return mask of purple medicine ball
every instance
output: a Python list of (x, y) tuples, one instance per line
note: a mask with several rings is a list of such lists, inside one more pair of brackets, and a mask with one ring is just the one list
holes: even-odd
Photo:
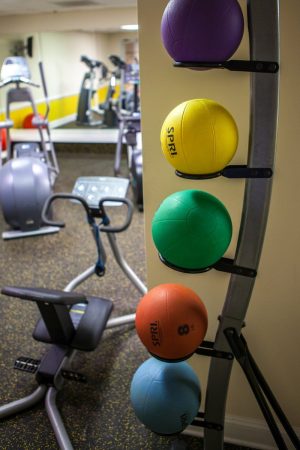
[(244, 21), (242, 12), (239, 4), (237, 0), (171, 0), (168, 4), (163, 14), (161, 26), (162, 41), (169, 55), (176, 61), (208, 61), (225, 61), (231, 57), (238, 47), (242, 39), (244, 28)]

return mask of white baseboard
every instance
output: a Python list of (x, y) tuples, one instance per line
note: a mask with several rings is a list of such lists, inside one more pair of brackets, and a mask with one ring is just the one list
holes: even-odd
[[(224, 430), (225, 442), (233, 444), (261, 450), (278, 450), (276, 445), (267, 425), (263, 420), (259, 420), (248, 418), (243, 418), (236, 416), (226, 416)], [(197, 437), (203, 437), (203, 429), (199, 427), (190, 426), (182, 433), (184, 434)], [(285, 439), (286, 437), (286, 443), (289, 449), (294, 449), (294, 446), (290, 445), (290, 441), (285, 432), (281, 433)], [(294, 430), (300, 439), (300, 428), (294, 428)]]
[(50, 124), (49, 123), (51, 129), (54, 128), (56, 128), (64, 125), (68, 123), (73, 122), (76, 120), (76, 113), (73, 114), (68, 116), (63, 117), (63, 118), (51, 121)]

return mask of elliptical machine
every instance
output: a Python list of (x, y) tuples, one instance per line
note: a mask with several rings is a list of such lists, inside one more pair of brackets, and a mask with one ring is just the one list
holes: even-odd
[(112, 107), (112, 98), (115, 92), (116, 78), (114, 73), (111, 73), (109, 80), (109, 85), (105, 101), (101, 104), (98, 103), (98, 98), (97, 94), (98, 84), (96, 72), (96, 68), (100, 70), (100, 76), (99, 81), (101, 82), (107, 80), (109, 72), (105, 64), (97, 60), (95, 60), (83, 55), (80, 60), (90, 69), (84, 75), (81, 86), (77, 112), (77, 116), (76, 120), (78, 124), (92, 126), (97, 126), (101, 125), (112, 128), (117, 126), (117, 120), (116, 115)]
[[(116, 55), (112, 55), (108, 58), (119, 69), (121, 81), (119, 103), (119, 107), (115, 109), (119, 123), (118, 139), (116, 145), (114, 167), (114, 175), (117, 177), (121, 175), (121, 164), (123, 145), (125, 141), (127, 148), (127, 161), (130, 179), (134, 197), (134, 201), (139, 211), (143, 211), (143, 163), (142, 150), (141, 127), (141, 119), (139, 97), (138, 91), (139, 87), (139, 72), (136, 67), (134, 68), (123, 61)], [(124, 85), (130, 82), (133, 86), (133, 92), (128, 95)]]
[[(118, 76), (120, 80), (120, 92), (118, 106), (119, 110), (125, 111), (129, 113), (134, 113), (138, 112), (140, 108), (139, 101), (139, 65), (137, 62), (132, 64), (128, 64), (117, 55), (110, 55), (109, 59), (116, 68)], [(131, 85), (133, 87), (130, 91), (125, 86)]]
[[(11, 239), (58, 232), (58, 227), (43, 226), (41, 214), (45, 200), (51, 195), (56, 178), (60, 174), (54, 147), (51, 140), (48, 120), (49, 108), (47, 91), (42, 63), (39, 63), (39, 67), (43, 89), (46, 101), (46, 110), (45, 117), (39, 116), (31, 91), (27, 86), (39, 87), (39, 85), (31, 81), (30, 71), (24, 57), (7, 57), (2, 66), (0, 88), (12, 84), (16, 86), (8, 90), (6, 100), (6, 119), (0, 123), (0, 129), (6, 129), (6, 161), (0, 170), (0, 202), (5, 221), (13, 229), (2, 233), (3, 239)], [(39, 137), (39, 142), (17, 143), (13, 145), (10, 135), (10, 131), (14, 124), (11, 118), (11, 104), (19, 102), (29, 102), (34, 115), (32, 123), (37, 129)]]
[(143, 162), (142, 151), (141, 128), (141, 120), (139, 112), (133, 113), (129, 113), (126, 111), (122, 110), (117, 112), (119, 123), (118, 139), (116, 145), (114, 167), (114, 173), (116, 177), (121, 176), (121, 162), (124, 139), (127, 147), (127, 161), (129, 173), (129, 176), (134, 197), (134, 201), (139, 211), (143, 211)]

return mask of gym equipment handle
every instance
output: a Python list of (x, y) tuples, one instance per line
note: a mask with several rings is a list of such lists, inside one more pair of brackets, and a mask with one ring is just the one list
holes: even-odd
[(101, 67), (102, 63), (100, 61), (96, 60), (94, 60), (84, 55), (82, 55), (80, 61), (84, 63), (91, 69), (97, 68)]
[[(109, 233), (116, 233), (121, 232), (127, 229), (131, 222), (133, 214), (133, 207), (132, 202), (125, 198), (111, 197), (104, 197), (99, 202), (99, 210), (100, 216), (103, 220), (103, 224), (99, 227), (101, 231)], [(66, 199), (78, 201), (80, 203), (81, 203), (85, 210), (90, 224), (95, 223), (93, 210), (89, 206), (85, 199), (82, 197), (74, 194), (64, 193), (57, 193), (48, 197), (43, 207), (42, 214), (42, 220), (45, 225), (54, 226), (62, 228), (65, 226), (65, 223), (61, 221), (53, 221), (48, 218), (48, 215), (51, 204), (57, 199)], [(127, 214), (124, 223), (118, 226), (109, 226), (110, 221), (109, 217), (106, 212), (104, 207), (104, 203), (110, 201), (108, 202), (124, 203), (127, 207)]]
[(121, 58), (116, 55), (110, 55), (109, 58), (110, 62), (115, 66), (120, 69), (125, 69), (126, 65), (126, 64)]
[(19, 77), (13, 76), (12, 76), (0, 82), (0, 88), (1, 88), (9, 84), (13, 84), (14, 83), (19, 84), (21, 83), (29, 85), (35, 87), (39, 88), (41, 86), (38, 84), (33, 82), (27, 78), (18, 76)]
[(50, 108), (49, 104), (49, 100), (47, 88), (44, 71), (43, 66), (43, 64), (40, 60), (39, 64), (40, 78), (41, 76), (42, 85), (44, 93), (46, 106), (46, 112), (45, 117), (47, 118), (49, 114)]
[(51, 289), (39, 288), (18, 287), (12, 286), (7, 286), (2, 288), (1, 293), (5, 295), (31, 301), (34, 301), (38, 303), (46, 303), (56, 305), (73, 305), (79, 303), (88, 303), (87, 298), (82, 294), (72, 292), (68, 292)]
[(125, 220), (123, 224), (118, 226), (109, 226), (104, 223), (100, 228), (100, 230), (109, 233), (118, 233), (126, 230), (129, 226), (132, 220), (133, 214), (133, 206), (131, 201), (126, 198), (107, 197), (103, 198), (99, 201), (99, 209), (101, 216), (108, 218), (108, 222), (109, 224), (109, 220), (104, 208), (104, 203), (109, 201), (110, 202), (124, 203), (127, 207), (127, 214)]
[(93, 220), (92, 212), (87, 203), (82, 197), (77, 195), (64, 193), (58, 193), (50, 196), (49, 196), (44, 205), (43, 208), (41, 216), (42, 216), (42, 220), (45, 225), (61, 227), (61, 228), (65, 226), (65, 223), (61, 221), (53, 221), (48, 218), (48, 214), (50, 207), (51, 204), (57, 199), (65, 199), (74, 200), (80, 202), (84, 208), (86, 212), (89, 219)]

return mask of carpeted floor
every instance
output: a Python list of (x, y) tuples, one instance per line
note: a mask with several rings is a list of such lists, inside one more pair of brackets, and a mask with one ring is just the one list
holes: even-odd
[[(129, 388), (132, 377), (137, 368), (149, 356), (137, 337), (133, 326), (127, 326), (106, 331), (98, 348), (92, 353), (78, 352), (73, 363), (73, 369), (83, 373), (88, 377), (88, 384), (66, 381), (63, 391), (58, 395), (58, 405), (75, 449), (122, 450), (170, 449), (175, 437), (158, 436), (146, 429), (135, 417), (129, 402)], [(95, 246), (83, 213), (78, 205), (63, 201), (55, 209), (56, 217), (66, 222), (66, 228), (55, 235), (11, 241), (0, 241), (1, 258), (0, 263), (0, 286), (11, 285), (45, 287), (61, 289), (75, 276), (94, 263), (96, 254)], [(0, 369), (1, 373), (0, 394), (0, 403), (3, 404), (31, 393), (36, 385), (34, 376), (12, 369), (16, 356), (28, 356), (39, 359), (47, 347), (33, 340), (31, 334), (39, 314), (34, 303), (0, 296)], [(42, 403), (33, 409), (11, 419), (0, 422), (0, 449), (11, 450), (42, 450), (58, 448)], [(113, 317), (134, 312), (140, 295), (119, 269), (107, 247), (107, 271), (105, 277), (100, 279), (94, 276), (85, 282), (77, 291), (110, 298), (114, 303)], [(61, 173), (56, 185), (56, 191), (70, 192), (77, 176), (101, 175), (112, 176), (113, 156), (107, 153), (102, 155), (91, 154), (58, 153)], [(118, 236), (118, 241), (126, 260), (145, 283), (144, 225), (142, 213), (136, 211), (130, 229)], [(181, 436), (188, 449), (202, 449), (203, 445), (200, 439)], [(225, 445), (226, 450), (237, 450), (243, 447)], [(7, 228), (1, 216), (0, 221), (1, 231)]]

